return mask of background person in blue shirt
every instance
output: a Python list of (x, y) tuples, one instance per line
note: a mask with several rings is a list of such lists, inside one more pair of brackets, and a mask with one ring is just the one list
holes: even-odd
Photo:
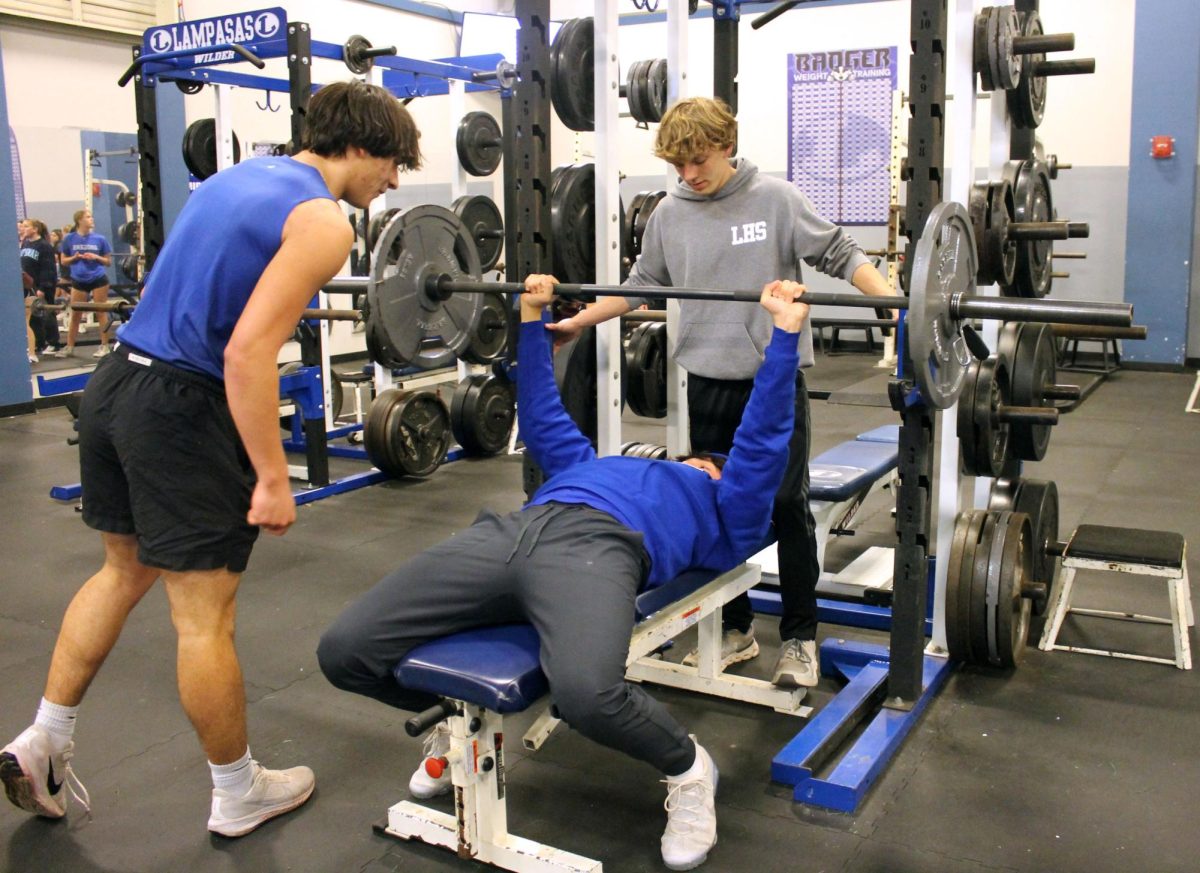
[[(421, 711), (436, 702), (430, 695), (401, 688), (391, 670), (410, 649), (425, 641), (483, 625), (529, 622), (537, 629), (551, 696), (564, 721), (587, 737), (652, 765), (667, 778), (669, 819), (662, 840), (662, 858), (671, 869), (689, 869), (703, 862), (716, 839), (715, 794), (718, 773), (710, 756), (643, 687), (625, 682), (625, 663), (639, 590), (660, 585), (690, 568), (726, 572), (758, 550), (769, 528), (773, 500), (785, 472), (792, 429), (799, 333), (809, 313), (798, 282), (771, 282), (759, 298), (774, 328), (727, 461), (696, 455), (680, 463), (621, 456), (600, 457), (567, 414), (555, 385), (543, 309), (551, 300), (555, 279), (531, 275), (521, 302), (522, 322), (518, 347), (518, 414), (525, 447), (549, 478), (522, 510), (502, 517), (485, 510), (471, 527), (401, 566), (344, 611), (322, 638), (317, 652), (321, 668), (334, 685), (406, 709)], [(451, 788), (448, 773), (435, 781), (420, 767), (409, 782), (416, 797), (428, 797)], [(427, 740), (427, 757), (444, 755), (450, 743), (444, 722)]]
[[(91, 297), (94, 302), (102, 303), (107, 301), (109, 288), (107, 269), (111, 262), (111, 246), (104, 236), (94, 232), (94, 220), (90, 211), (81, 208), (74, 215), (74, 229), (64, 237), (61, 246), (61, 263), (68, 267), (71, 284), (71, 303), (84, 303)], [(100, 347), (92, 356), (101, 358), (110, 352), (110, 331), (113, 318), (107, 313), (98, 313), (102, 326)], [(72, 311), (69, 320), (66, 356), (73, 355), (78, 335), (81, 312)]]
[(128, 615), (161, 576), (178, 638), (177, 670), (180, 699), (209, 762), (213, 783), (208, 830), (235, 838), (307, 801), (315, 778), (307, 767), (268, 771), (251, 758), (247, 739), (245, 691), (234, 640), (237, 589), (260, 527), (281, 536), (295, 520), (296, 510), (278, 428), (278, 352), (291, 336), (309, 299), (346, 263), (354, 234), (337, 200), (362, 208), (397, 184), (399, 168), (419, 167), (418, 131), (408, 111), (385, 89), (355, 81), (325, 85), (310, 101), (300, 150), (295, 156), (249, 159), (206, 180), (187, 200), (149, 276), (137, 310), (120, 332), (120, 344), (95, 368), (78, 412), (83, 521), (101, 533), (105, 564), (76, 594), (64, 617), (35, 723), (0, 751), (0, 778), (11, 801), (33, 814), (63, 818), (67, 804), (76, 713), (87, 689), (119, 636)]

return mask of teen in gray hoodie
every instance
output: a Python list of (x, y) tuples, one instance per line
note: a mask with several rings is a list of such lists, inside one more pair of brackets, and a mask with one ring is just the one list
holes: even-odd
[[(865, 294), (887, 296), (894, 293), (846, 231), (816, 214), (811, 203), (791, 182), (763, 175), (749, 159), (731, 157), (737, 137), (737, 122), (722, 101), (691, 97), (674, 104), (664, 116), (656, 135), (655, 153), (677, 169), (679, 181), (653, 213), (646, 228), (641, 253), (628, 278), (629, 296), (606, 298), (550, 328), (569, 339), (581, 329), (623, 314), (648, 302), (635, 294), (638, 285), (750, 289), (778, 280), (802, 280), (801, 261), (826, 274), (844, 279)], [(672, 341), (674, 360), (688, 372), (689, 430), (692, 450), (728, 453), (771, 334), (771, 318), (755, 303), (685, 300), (680, 303), (680, 333)], [(773, 519), (779, 543), (779, 570), (782, 607), (780, 634), (783, 642), (772, 679), (777, 685), (813, 687), (818, 679), (816, 585), (819, 575), (814, 520), (808, 505), (809, 405), (802, 372), (798, 370), (794, 428), (784, 480), (776, 498)], [(755, 658), (759, 650), (753, 634), (753, 610), (745, 594), (724, 607), (723, 664)], [(801, 369), (814, 364), (811, 329), (807, 322), (798, 338)], [(684, 662), (695, 663), (695, 651)]]

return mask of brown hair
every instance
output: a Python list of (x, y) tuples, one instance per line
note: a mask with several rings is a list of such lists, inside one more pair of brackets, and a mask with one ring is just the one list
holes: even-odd
[(694, 97), (677, 101), (665, 113), (657, 130), (654, 147), (654, 155), (676, 166), (686, 163), (714, 150), (724, 150), (736, 142), (737, 122), (726, 103), (716, 98)]
[(378, 158), (392, 158), (409, 171), (420, 167), (419, 132), (408, 110), (386, 89), (357, 80), (332, 83), (321, 88), (311, 98), (305, 120), (301, 147), (323, 157), (340, 157), (351, 147), (357, 147)]
[(41, 238), (48, 240), (49, 232), (45, 223), (38, 219), (31, 218), (27, 218), (25, 222), (33, 227)]
[(711, 462), (718, 470), (722, 471), (728, 459), (726, 455), (707, 452), (692, 452), (687, 454), (677, 456), (674, 460), (681, 462), (693, 459)]
[(73, 225), (70, 230), (73, 232), (78, 229), (81, 220), (84, 215), (88, 214), (89, 210), (85, 209), (80, 209), (75, 212), (73, 216)]

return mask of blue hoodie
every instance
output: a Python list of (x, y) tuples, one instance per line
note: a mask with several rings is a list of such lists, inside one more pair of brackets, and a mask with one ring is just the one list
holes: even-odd
[(705, 568), (721, 573), (736, 566), (760, 548), (768, 531), (774, 498), (784, 475), (794, 419), (795, 375), (798, 364), (797, 335), (775, 328), (720, 479), (713, 480), (704, 471), (676, 462), (620, 456), (597, 457), (595, 450), (567, 415), (554, 382), (549, 342), (542, 321), (522, 323), (518, 351), (518, 408), (520, 432), (529, 453), (548, 477), (529, 505), (551, 503), (582, 504), (607, 513), (631, 529), (644, 533), (644, 546), (652, 562), (647, 587), (654, 588), (690, 569)]

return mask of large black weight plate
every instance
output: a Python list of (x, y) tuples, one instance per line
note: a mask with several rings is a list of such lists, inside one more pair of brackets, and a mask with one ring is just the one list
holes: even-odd
[(453, 294), (444, 300), (428, 292), (427, 281), (444, 274), (456, 281), (482, 281), (475, 245), (460, 219), (451, 210), (427, 204), (403, 213), (385, 227), (372, 253), (372, 281), (368, 284), (369, 326), (380, 333), (372, 352), (384, 356), (379, 362), (390, 367), (414, 366), (425, 370), (452, 365), (468, 346), (482, 310), (481, 294)]
[[(217, 173), (217, 146), (215, 118), (202, 118), (192, 123), (185, 132), (182, 147), (183, 159), (190, 172), (198, 179), (203, 180)], [(236, 133), (232, 135), (233, 153), (233, 161), (236, 165), (240, 160), (240, 144)]]
[[(1024, 56), (1019, 82), (1007, 95), (1009, 112), (1016, 126), (1026, 129), (1033, 129), (1039, 126), (1044, 116), (1047, 93), (1046, 77), (1034, 75), (1034, 71), (1045, 59), (1045, 54), (1039, 53)], [(1023, 36), (1040, 36), (1044, 32), (1040, 18), (1036, 12), (1031, 11), (1021, 15), (1022, 23), (1021, 32)]]
[(136, 247), (140, 238), (140, 226), (136, 220), (122, 223), (118, 228), (117, 235), (120, 240), (132, 246)]
[(371, 218), (367, 228), (367, 244), (373, 250), (386, 226), (394, 219), (396, 215), (400, 214), (401, 210), (393, 207), (383, 210)]
[(364, 36), (356, 34), (348, 38), (343, 47), (343, 62), (349, 70), (357, 75), (367, 74), (374, 65), (374, 57), (364, 57), (363, 53), (372, 48), (372, 44)]
[(635, 195), (626, 213), (624, 232), (623, 247), (631, 262), (635, 262), (640, 253), (640, 242), (635, 235), (635, 229), (637, 225), (637, 216), (644, 203), (652, 192), (642, 190)]
[(1008, 90), (1016, 87), (1022, 71), (1022, 56), (1013, 53), (1013, 40), (1019, 33), (1019, 19), (1013, 6), (983, 8), (975, 20), (974, 43), (974, 59), (975, 71), (979, 74), (981, 90), (992, 91), (997, 89)]
[(644, 98), (648, 114), (645, 120), (650, 123), (656, 123), (660, 121), (665, 113), (667, 106), (667, 89), (668, 71), (666, 59), (659, 58), (650, 62), (647, 72), (647, 83)]
[(372, 405), (368, 421), (380, 406), (379, 417), (383, 419), (382, 433), (385, 444), (379, 456), (372, 453), (372, 446), (379, 450), (379, 420), (376, 418), (376, 433), (367, 435), (365, 442), (369, 456), (374, 464), (389, 475), (421, 477), (431, 474), (443, 461), (449, 448), (451, 437), (449, 415), (445, 406), (435, 393), (428, 391), (404, 391), (389, 389), (381, 392)]
[[(1055, 217), (1048, 170), (1044, 163), (1033, 161), (1021, 163), (1014, 188), (1014, 217), (1019, 222), (1052, 222)], [(1019, 296), (1042, 298), (1051, 292), (1053, 267), (1052, 258), (1053, 240), (1025, 240), (1016, 245), (1017, 256), (1013, 284)]]
[(137, 254), (129, 254), (123, 256), (118, 259), (118, 266), (123, 276), (133, 283), (139, 281), (140, 275), (140, 262)]
[(555, 275), (565, 282), (575, 284), (594, 282), (596, 271), (594, 190), (595, 186), (594, 164), (585, 163), (556, 168), (559, 178), (553, 182), (551, 193), (551, 230), (553, 237), (553, 258)]
[[(1045, 584), (1048, 593), (1054, 576), (1058, 556), (1055, 552), (1059, 534), (1059, 504), (1057, 488), (1055, 482), (1023, 479), (1018, 481), (1013, 510), (1027, 515), (1030, 519), (1032, 533), (1030, 578), (1035, 582)], [(1049, 597), (1031, 601), (1034, 614), (1040, 616), (1045, 613)]]
[(915, 380), (925, 403), (932, 408), (945, 409), (953, 405), (961, 389), (972, 356), (962, 332), (962, 322), (951, 314), (951, 298), (958, 293), (974, 293), (977, 270), (977, 252), (970, 219), (965, 207), (953, 202), (942, 202), (933, 208), (915, 249), (910, 284), (910, 305), (906, 318), (908, 349)]
[(969, 209), (978, 250), (979, 269), (977, 275), (977, 283), (984, 286), (993, 284), (1008, 285), (1012, 284), (1017, 254), (1015, 241), (1009, 239), (1008, 230), (1013, 217), (1014, 202), (1011, 185), (1003, 180), (997, 183), (979, 182), (972, 187)]
[(1032, 531), (1028, 517), (1022, 513), (997, 513), (991, 535), (986, 592), (987, 619), (989, 628), (988, 663), (995, 667), (1006, 669), (1017, 667), (1027, 644), (1031, 610), (1030, 600), (1022, 594), (1031, 577)]
[(551, 79), (550, 86), (552, 103), (562, 123), (570, 129), (577, 131), (592, 131), (594, 127), (594, 26), (592, 17), (571, 19), (564, 23), (555, 38), (551, 51)]
[(504, 294), (488, 292), (482, 295), (482, 309), (476, 328), (473, 332), (470, 343), (461, 358), (471, 363), (486, 365), (502, 358), (506, 350), (512, 311), (508, 298)]
[(945, 615), (947, 646), (951, 657), (969, 663), (976, 663), (977, 659), (972, 649), (971, 624), (971, 594), (975, 551), (986, 512), (979, 510), (968, 510), (958, 514), (952, 538), (950, 554), (948, 558)]
[(466, 114), (461, 121), (456, 136), (456, 148), (459, 161), (468, 174), (479, 177), (490, 175), (497, 169), (502, 158), (501, 129), (494, 117), (485, 111), (474, 111)]
[(515, 419), (515, 399), (512, 385), (508, 380), (493, 374), (475, 374), (460, 382), (455, 391), (451, 402), (450, 419), (453, 435), (465, 452), (474, 455), (493, 455), (503, 450), (507, 445)]
[[(1053, 330), (1049, 325), (1028, 323), (1023, 323), (1018, 326), (1014, 353), (1012, 357), (1010, 370), (1011, 404), (1015, 406), (1044, 407), (1054, 405), (1045, 398), (1046, 387), (1056, 384), (1056, 350)], [(1012, 452), (1018, 459), (1029, 461), (1040, 461), (1045, 457), (1051, 433), (1051, 425), (1039, 425), (1013, 421), (1010, 431)]]
[(646, 322), (636, 326), (631, 333), (625, 358), (627, 379), (626, 384), (626, 396), (631, 411), (642, 417), (661, 418), (666, 417), (666, 378), (667, 348), (665, 323)]
[(991, 357), (986, 360), (972, 362), (958, 406), (958, 430), (962, 459), (962, 471), (964, 475), (994, 478), (1001, 473), (1008, 458), (1010, 431), (1008, 423), (1000, 420), (1000, 407), (1011, 405), (1008, 367), (1000, 357)]
[(494, 201), (485, 195), (464, 195), (453, 202), (451, 209), (460, 218), (475, 242), (482, 272), (493, 268), (499, 260), (503, 245), (503, 218)]
[(645, 232), (649, 221), (658, 205), (666, 198), (667, 193), (664, 189), (656, 192), (651, 192), (643, 202), (641, 209), (637, 213), (631, 235), (638, 257), (641, 254)]

